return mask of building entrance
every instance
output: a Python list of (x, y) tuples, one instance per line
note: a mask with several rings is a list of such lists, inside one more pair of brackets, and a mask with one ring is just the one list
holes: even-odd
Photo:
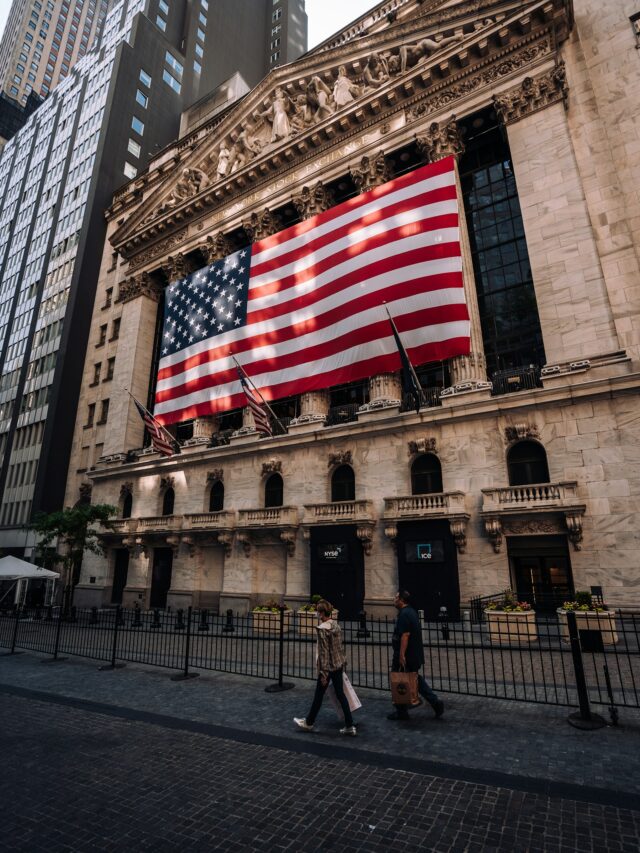
[(123, 594), (127, 581), (129, 558), (129, 551), (126, 549), (116, 549), (115, 553), (114, 572), (111, 600), (111, 604), (122, 604)]
[(173, 553), (170, 548), (156, 548), (154, 551), (152, 573), (152, 579), (150, 595), (150, 608), (166, 608), (167, 594), (171, 584)]
[(458, 619), (460, 598), (456, 546), (450, 531), (449, 523), (445, 519), (432, 521), (399, 523), (397, 542), (399, 588), (407, 590), (411, 595), (413, 608), (424, 610), (426, 620), (434, 620), (439, 616), (441, 607), (446, 607), (448, 616), (453, 619)]
[(533, 536), (531, 537), (507, 537), (507, 544), (510, 566), (512, 585), (519, 600), (529, 602), (538, 612), (553, 612), (566, 600), (573, 597), (574, 590), (566, 536)]
[(363, 608), (364, 592), (364, 558), (362, 545), (356, 534), (356, 526), (339, 526), (311, 528), (311, 552), (310, 577), (311, 595), (318, 594), (330, 601), (339, 611), (340, 618), (355, 619)]

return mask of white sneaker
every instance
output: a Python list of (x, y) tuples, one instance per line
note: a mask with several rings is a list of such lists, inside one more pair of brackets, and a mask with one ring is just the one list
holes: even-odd
[(314, 726), (307, 723), (305, 718), (293, 718), (294, 723), (301, 729), (308, 732), (313, 731)]
[(347, 736), (357, 736), (357, 731), (354, 725), (348, 727), (344, 727), (340, 729), (340, 734)]

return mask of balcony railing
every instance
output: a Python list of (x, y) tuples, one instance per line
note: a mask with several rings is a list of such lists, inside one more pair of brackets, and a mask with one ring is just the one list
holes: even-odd
[(169, 530), (176, 530), (181, 529), (183, 520), (182, 515), (165, 515), (167, 516), (144, 517), (138, 519), (138, 533), (161, 532), (165, 532)]
[(288, 527), (297, 526), (299, 522), (298, 515), (298, 511), (296, 507), (282, 506), (284, 507), (278, 507), (255, 509), (246, 509), (238, 511), (238, 527), (246, 528), (273, 527)]
[(452, 514), (465, 513), (465, 496), (463, 492), (456, 491), (409, 496), (389, 497), (384, 498), (385, 505), (384, 518), (418, 518), (428, 516), (444, 516)]
[(577, 504), (577, 482), (572, 482), (549, 483), (482, 489), (483, 499), (483, 512), (494, 512), (514, 510), (532, 510), (553, 507), (560, 509)]
[[(423, 387), (421, 393), (420, 408), (429, 408), (443, 405), (440, 396), (442, 388), (438, 387)], [(409, 394), (403, 394), (401, 406), (401, 411), (406, 411), (415, 410), (415, 405), (414, 398)]]
[(356, 500), (328, 503), (305, 505), (305, 523), (310, 524), (324, 524), (369, 521), (374, 521), (372, 500)]
[(235, 524), (235, 512), (231, 511), (220, 511), (214, 512), (189, 514), (185, 514), (184, 519), (184, 529), (199, 530), (215, 530), (232, 528)]
[(540, 373), (540, 368), (534, 364), (527, 367), (512, 368), (496, 371), (491, 376), (492, 387), (492, 395), (500, 395), (542, 387), (542, 383)]
[(107, 535), (110, 533), (120, 535), (124, 535), (133, 532), (137, 529), (139, 519), (133, 518), (127, 518), (125, 519), (118, 519), (110, 520), (108, 528), (105, 528), (105, 534)]
[(359, 403), (330, 407), (325, 422), (325, 426), (330, 426), (357, 421), (358, 414), (358, 410), (361, 404)]

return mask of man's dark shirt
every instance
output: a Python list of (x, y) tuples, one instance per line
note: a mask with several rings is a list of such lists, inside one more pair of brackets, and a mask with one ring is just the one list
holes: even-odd
[(424, 652), (421, 627), (416, 611), (411, 606), (405, 606), (398, 613), (392, 638), (393, 658), (393, 668), (398, 670), (399, 666), (400, 643), (402, 634), (406, 633), (410, 634), (406, 652), (406, 670), (410, 672), (418, 672), (424, 663)]

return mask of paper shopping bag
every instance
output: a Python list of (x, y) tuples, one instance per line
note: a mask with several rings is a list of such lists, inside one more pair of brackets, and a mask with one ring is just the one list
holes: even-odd
[[(347, 675), (343, 673), (343, 689), (349, 705), (349, 707), (352, 712), (362, 707), (362, 705)], [(339, 717), (342, 717), (342, 710), (336, 695), (334, 685), (330, 682), (327, 689), (327, 693)]]
[(398, 705), (405, 705), (409, 706), (418, 704), (418, 672), (398, 672), (390, 671), (389, 676), (393, 704)]

